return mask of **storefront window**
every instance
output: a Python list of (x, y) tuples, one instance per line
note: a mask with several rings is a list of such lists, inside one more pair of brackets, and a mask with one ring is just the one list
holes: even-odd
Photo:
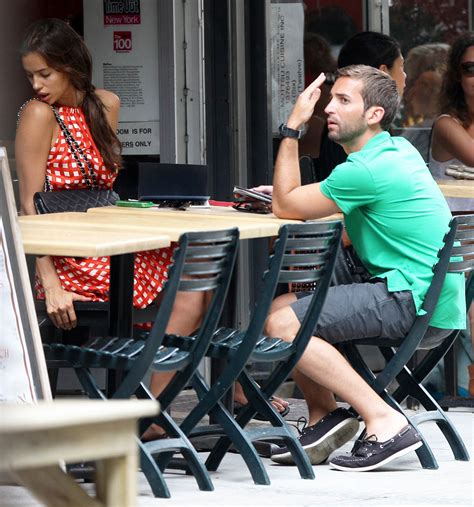
[(429, 157), (429, 146), (431, 127), (438, 114), (438, 97), (445, 68), (450, 45), (460, 34), (469, 30), (469, 0), (449, 0), (445, 1), (433, 0), (394, 0), (390, 12), (390, 34), (400, 42), (405, 59), (405, 70), (407, 77), (400, 115), (395, 132), (408, 138), (419, 150), (426, 162)]

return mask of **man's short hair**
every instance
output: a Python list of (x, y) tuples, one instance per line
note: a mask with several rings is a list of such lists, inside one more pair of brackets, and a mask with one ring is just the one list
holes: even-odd
[(385, 112), (380, 124), (383, 130), (388, 130), (395, 118), (400, 104), (400, 97), (397, 90), (396, 82), (387, 74), (373, 67), (365, 65), (350, 65), (337, 70), (336, 75), (336, 79), (340, 77), (348, 77), (353, 79), (362, 81), (363, 85), (361, 93), (364, 103), (364, 111), (374, 106), (382, 107)]

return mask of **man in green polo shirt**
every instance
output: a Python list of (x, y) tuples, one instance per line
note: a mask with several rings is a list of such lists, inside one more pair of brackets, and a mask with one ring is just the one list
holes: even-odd
[[(337, 407), (334, 393), (354, 407), (363, 419), (368, 437), (351, 454), (334, 457), (329, 464), (340, 470), (362, 471), (375, 469), (421, 446), (421, 437), (402, 414), (387, 405), (352, 368), (332, 344), (366, 337), (399, 338), (406, 336), (421, 306), (432, 277), (432, 269), (451, 217), (448, 206), (419, 153), (407, 140), (390, 136), (387, 131), (398, 109), (399, 99), (395, 82), (386, 74), (372, 67), (357, 65), (340, 69), (327, 107), (329, 138), (342, 146), (348, 155), (347, 160), (335, 168), (328, 178), (320, 183), (301, 186), (298, 158), (299, 129), (311, 118), (325, 76), (321, 75), (300, 95), (286, 125), (281, 126), (282, 139), (275, 166), (273, 189), (273, 211), (279, 217), (297, 219), (317, 219), (342, 211), (348, 235), (365, 271), (360, 277), (342, 280), (330, 289), (313, 337), (294, 372), (294, 378), (308, 403), (309, 425), (301, 432), (300, 441), (313, 464), (321, 463), (336, 449), (352, 438), (358, 430), (359, 423), (347, 410)], [(430, 346), (440, 343), (452, 330), (465, 328), (464, 280), (462, 274), (448, 274), (437, 306), (424, 340)], [(270, 313), (266, 327), (268, 334), (290, 340), (294, 338), (309, 304), (310, 294), (282, 295), (275, 311)], [(293, 462), (287, 447), (282, 447), (272, 455), (272, 461), (289, 464)]]

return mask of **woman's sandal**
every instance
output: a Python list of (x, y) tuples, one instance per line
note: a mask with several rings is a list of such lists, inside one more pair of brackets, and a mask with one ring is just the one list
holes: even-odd
[(143, 443), (169, 438), (169, 436), (166, 432), (162, 432), (156, 431), (150, 427), (154, 425), (150, 425), (140, 437), (140, 441)]
[[(241, 403), (234, 401), (234, 416), (238, 416), (240, 412), (246, 405), (242, 405)], [(262, 421), (266, 421), (267, 419), (261, 414), (257, 412), (254, 416), (253, 419), (259, 420)], [(285, 417), (290, 411), (290, 407), (288, 406), (281, 411), (279, 413), (281, 417)], [(270, 396), (269, 400), (270, 402), (275, 398), (271, 397)]]

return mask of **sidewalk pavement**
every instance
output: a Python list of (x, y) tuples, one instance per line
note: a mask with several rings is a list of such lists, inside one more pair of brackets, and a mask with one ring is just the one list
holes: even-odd
[[(139, 496), (137, 505), (141, 507), (168, 506), (270, 506), (289, 506), (294, 507), (315, 506), (319, 507), (332, 506), (414, 506), (419, 507), (439, 505), (470, 506), (474, 504), (473, 482), (474, 478), (474, 461), (466, 462), (455, 461), (446, 441), (434, 423), (425, 423), (422, 428), (439, 463), (439, 470), (422, 470), (414, 452), (391, 463), (382, 469), (367, 473), (341, 472), (330, 469), (328, 465), (314, 466), (316, 480), (303, 480), (299, 478), (296, 468), (278, 465), (264, 457), (264, 462), (271, 480), (271, 486), (255, 486), (243, 461), (238, 454), (228, 453), (218, 471), (210, 474), (216, 490), (212, 492), (203, 492), (199, 490), (193, 477), (178, 472), (165, 474), (171, 494), (171, 499), (158, 499), (154, 498), (143, 474), (139, 473)], [(9, 486), (0, 486), (0, 505), (7, 507), (35, 507), (39, 505), (24, 488)], [(474, 413), (452, 410), (447, 415), (454, 421), (472, 457), (474, 454)], [(348, 443), (341, 449), (348, 452), (352, 444)], [(94, 487), (86, 484), (87, 489)]]

